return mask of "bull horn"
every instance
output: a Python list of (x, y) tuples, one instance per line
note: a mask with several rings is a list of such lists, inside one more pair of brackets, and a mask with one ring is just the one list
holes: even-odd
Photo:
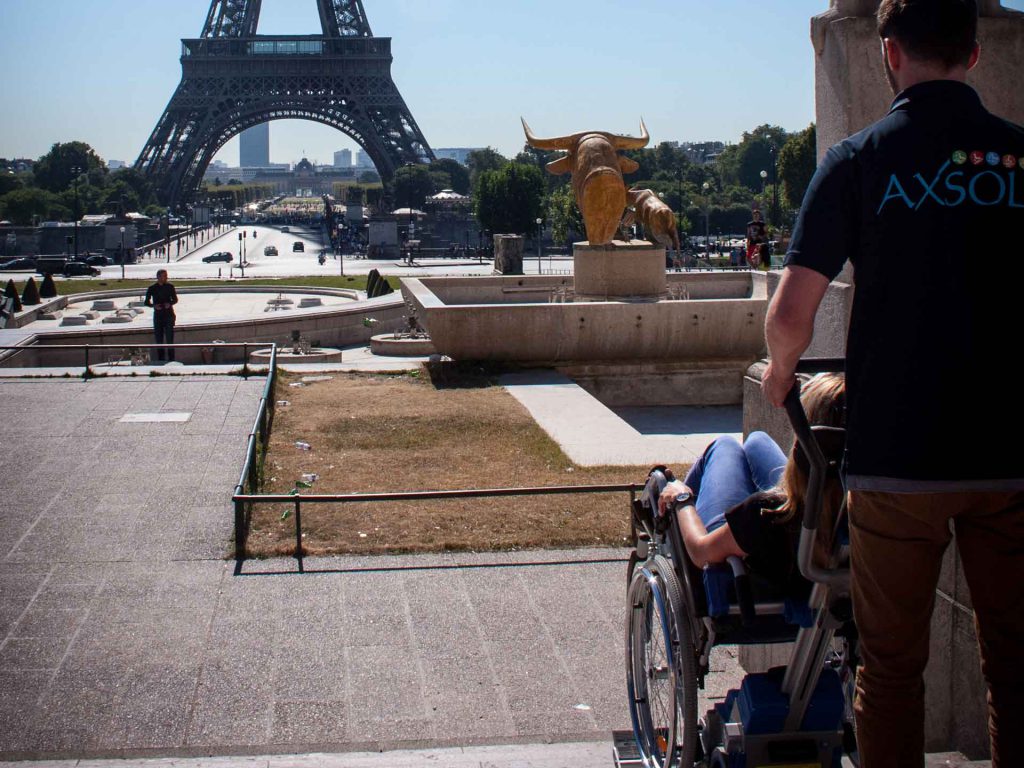
[(637, 138), (624, 136), (615, 136), (614, 139), (616, 148), (623, 150), (637, 150), (646, 147), (650, 141), (650, 137), (642, 117), (640, 122), (641, 128), (641, 136)]
[(540, 139), (534, 136), (530, 128), (523, 117), (521, 118), (528, 144), (532, 147), (540, 150), (553, 151), (557, 150), (568, 151), (572, 145), (572, 137), (551, 138), (547, 139)]

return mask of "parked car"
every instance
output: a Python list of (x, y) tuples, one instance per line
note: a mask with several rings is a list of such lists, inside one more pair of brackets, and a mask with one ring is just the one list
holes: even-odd
[(274, 246), (268, 246), (264, 248), (264, 256), (278, 256), (278, 249)]
[(203, 258), (202, 261), (205, 263), (224, 262), (229, 263), (233, 261), (233, 257), (231, 253), (227, 252), (217, 252)]
[(290, 227), (286, 226), (282, 226), (280, 231), (283, 233), (290, 233)]
[(301, 241), (294, 241), (292, 248), (293, 252), (304, 252), (304, 243)]
[(20, 257), (0, 264), (0, 270), (8, 271), (25, 270), (36, 270), (36, 263), (35, 259), (24, 257)]
[(41, 256), (35, 259), (36, 267), (36, 271), (40, 274), (57, 274), (63, 272), (68, 260), (64, 256), (59, 257)]
[(65, 277), (82, 276), (98, 276), (101, 274), (100, 270), (83, 262), (70, 261), (65, 264), (62, 272)]
[(85, 259), (85, 263), (91, 266), (99, 267), (106, 266), (113, 264), (113, 260), (106, 256), (101, 254), (87, 256)]

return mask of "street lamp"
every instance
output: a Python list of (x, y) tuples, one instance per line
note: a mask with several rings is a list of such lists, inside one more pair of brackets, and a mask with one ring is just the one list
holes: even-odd
[(535, 221), (537, 228), (537, 247), (538, 269), (538, 275), (540, 275), (542, 271), (541, 263), (542, 255), (542, 247), (541, 243), (542, 237), (542, 227), (543, 219), (538, 217)]
[(125, 230), (125, 226), (120, 226), (120, 260), (122, 276), (121, 277), (123, 282), (125, 279), (125, 246), (124, 242)]
[(239, 245), (239, 262), (242, 278), (244, 278), (245, 256), (244, 251), (246, 236), (246, 231), (242, 230), (238, 235)]
[(705, 242), (706, 252), (709, 259), (711, 254), (710, 247), (709, 224), (709, 203), (708, 196), (711, 184), (705, 180), (702, 186), (704, 197), (705, 229)]
[(76, 166), (70, 170), (74, 174), (75, 194), (75, 210), (74, 233), (74, 255), (75, 261), (77, 261), (79, 252), (78, 247), (78, 235), (79, 219), (81, 218), (79, 192), (79, 185), (80, 177), (83, 172), (82, 167)]
[(776, 145), (772, 144), (770, 147), (770, 152), (772, 163), (772, 171), (773, 197), (771, 213), (771, 220), (772, 224), (777, 226), (779, 219), (779, 204), (778, 189), (777, 168), (778, 162)]
[(759, 174), (762, 182), (762, 197), (764, 196), (767, 178), (768, 174), (766, 170), (762, 170)]

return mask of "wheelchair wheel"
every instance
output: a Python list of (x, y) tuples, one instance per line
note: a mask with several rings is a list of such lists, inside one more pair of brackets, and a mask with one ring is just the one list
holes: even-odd
[(684, 603), (678, 579), (669, 562), (661, 555), (637, 567), (628, 595), (628, 616), (626, 624), (626, 657), (628, 694), (634, 734), (646, 768), (693, 768), (698, 739), (696, 708), (697, 704), (696, 659), (688, 621), (683, 617)]

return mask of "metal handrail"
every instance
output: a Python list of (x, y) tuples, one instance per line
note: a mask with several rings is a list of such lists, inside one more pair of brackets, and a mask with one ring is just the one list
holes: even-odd
[(303, 572), (302, 525), (301, 509), (303, 503), (321, 504), (326, 503), (358, 503), (427, 500), (447, 500), (531, 496), (571, 495), (611, 493), (629, 493), (631, 503), (635, 501), (636, 493), (643, 490), (644, 486), (636, 484), (602, 484), (596, 485), (529, 487), (489, 489), (465, 489), (442, 491), (410, 491), (383, 493), (325, 494), (245, 494), (240, 492), (244, 483), (245, 473), (243, 469), (243, 480), (237, 487), (233, 499), (236, 511), (236, 560), (239, 565), (246, 558), (245, 543), (248, 533), (248, 525), (251, 515), (247, 515), (247, 507), (259, 503), (285, 503), (294, 505), (295, 529), (295, 556), (298, 562), (299, 571)]
[[(250, 371), (248, 350), (252, 347), (270, 347), (272, 351), (271, 358), (275, 362), (271, 367), (271, 371), (276, 363), (277, 351), (277, 343), (270, 341), (265, 342), (251, 341), (249, 342), (219, 342), (160, 344), (146, 342), (114, 344), (44, 344), (0, 345), (0, 360), (14, 359), (15, 354), (43, 350), (56, 350), (61, 351), (82, 350), (84, 354), (84, 367), (83, 378), (88, 379), (97, 375), (91, 372), (90, 352), (94, 350), (123, 350), (136, 347), (150, 349), (220, 349), (243, 348), (243, 360), (241, 364), (241, 375), (247, 379)], [(4, 352), (14, 352), (14, 355), (3, 355)]]
[[(233, 496), (234, 510), (234, 526), (236, 557), (244, 554), (251, 516), (252, 503), (243, 496), (247, 486), (252, 491), (258, 487), (271, 431), (276, 403), (277, 353), (277, 345), (273, 344), (271, 351), (268, 375), (258, 407), (256, 416), (248, 437), (245, 458), (238, 482), (235, 487)], [(256, 454), (258, 446), (262, 448), (263, 454), (257, 463)]]

